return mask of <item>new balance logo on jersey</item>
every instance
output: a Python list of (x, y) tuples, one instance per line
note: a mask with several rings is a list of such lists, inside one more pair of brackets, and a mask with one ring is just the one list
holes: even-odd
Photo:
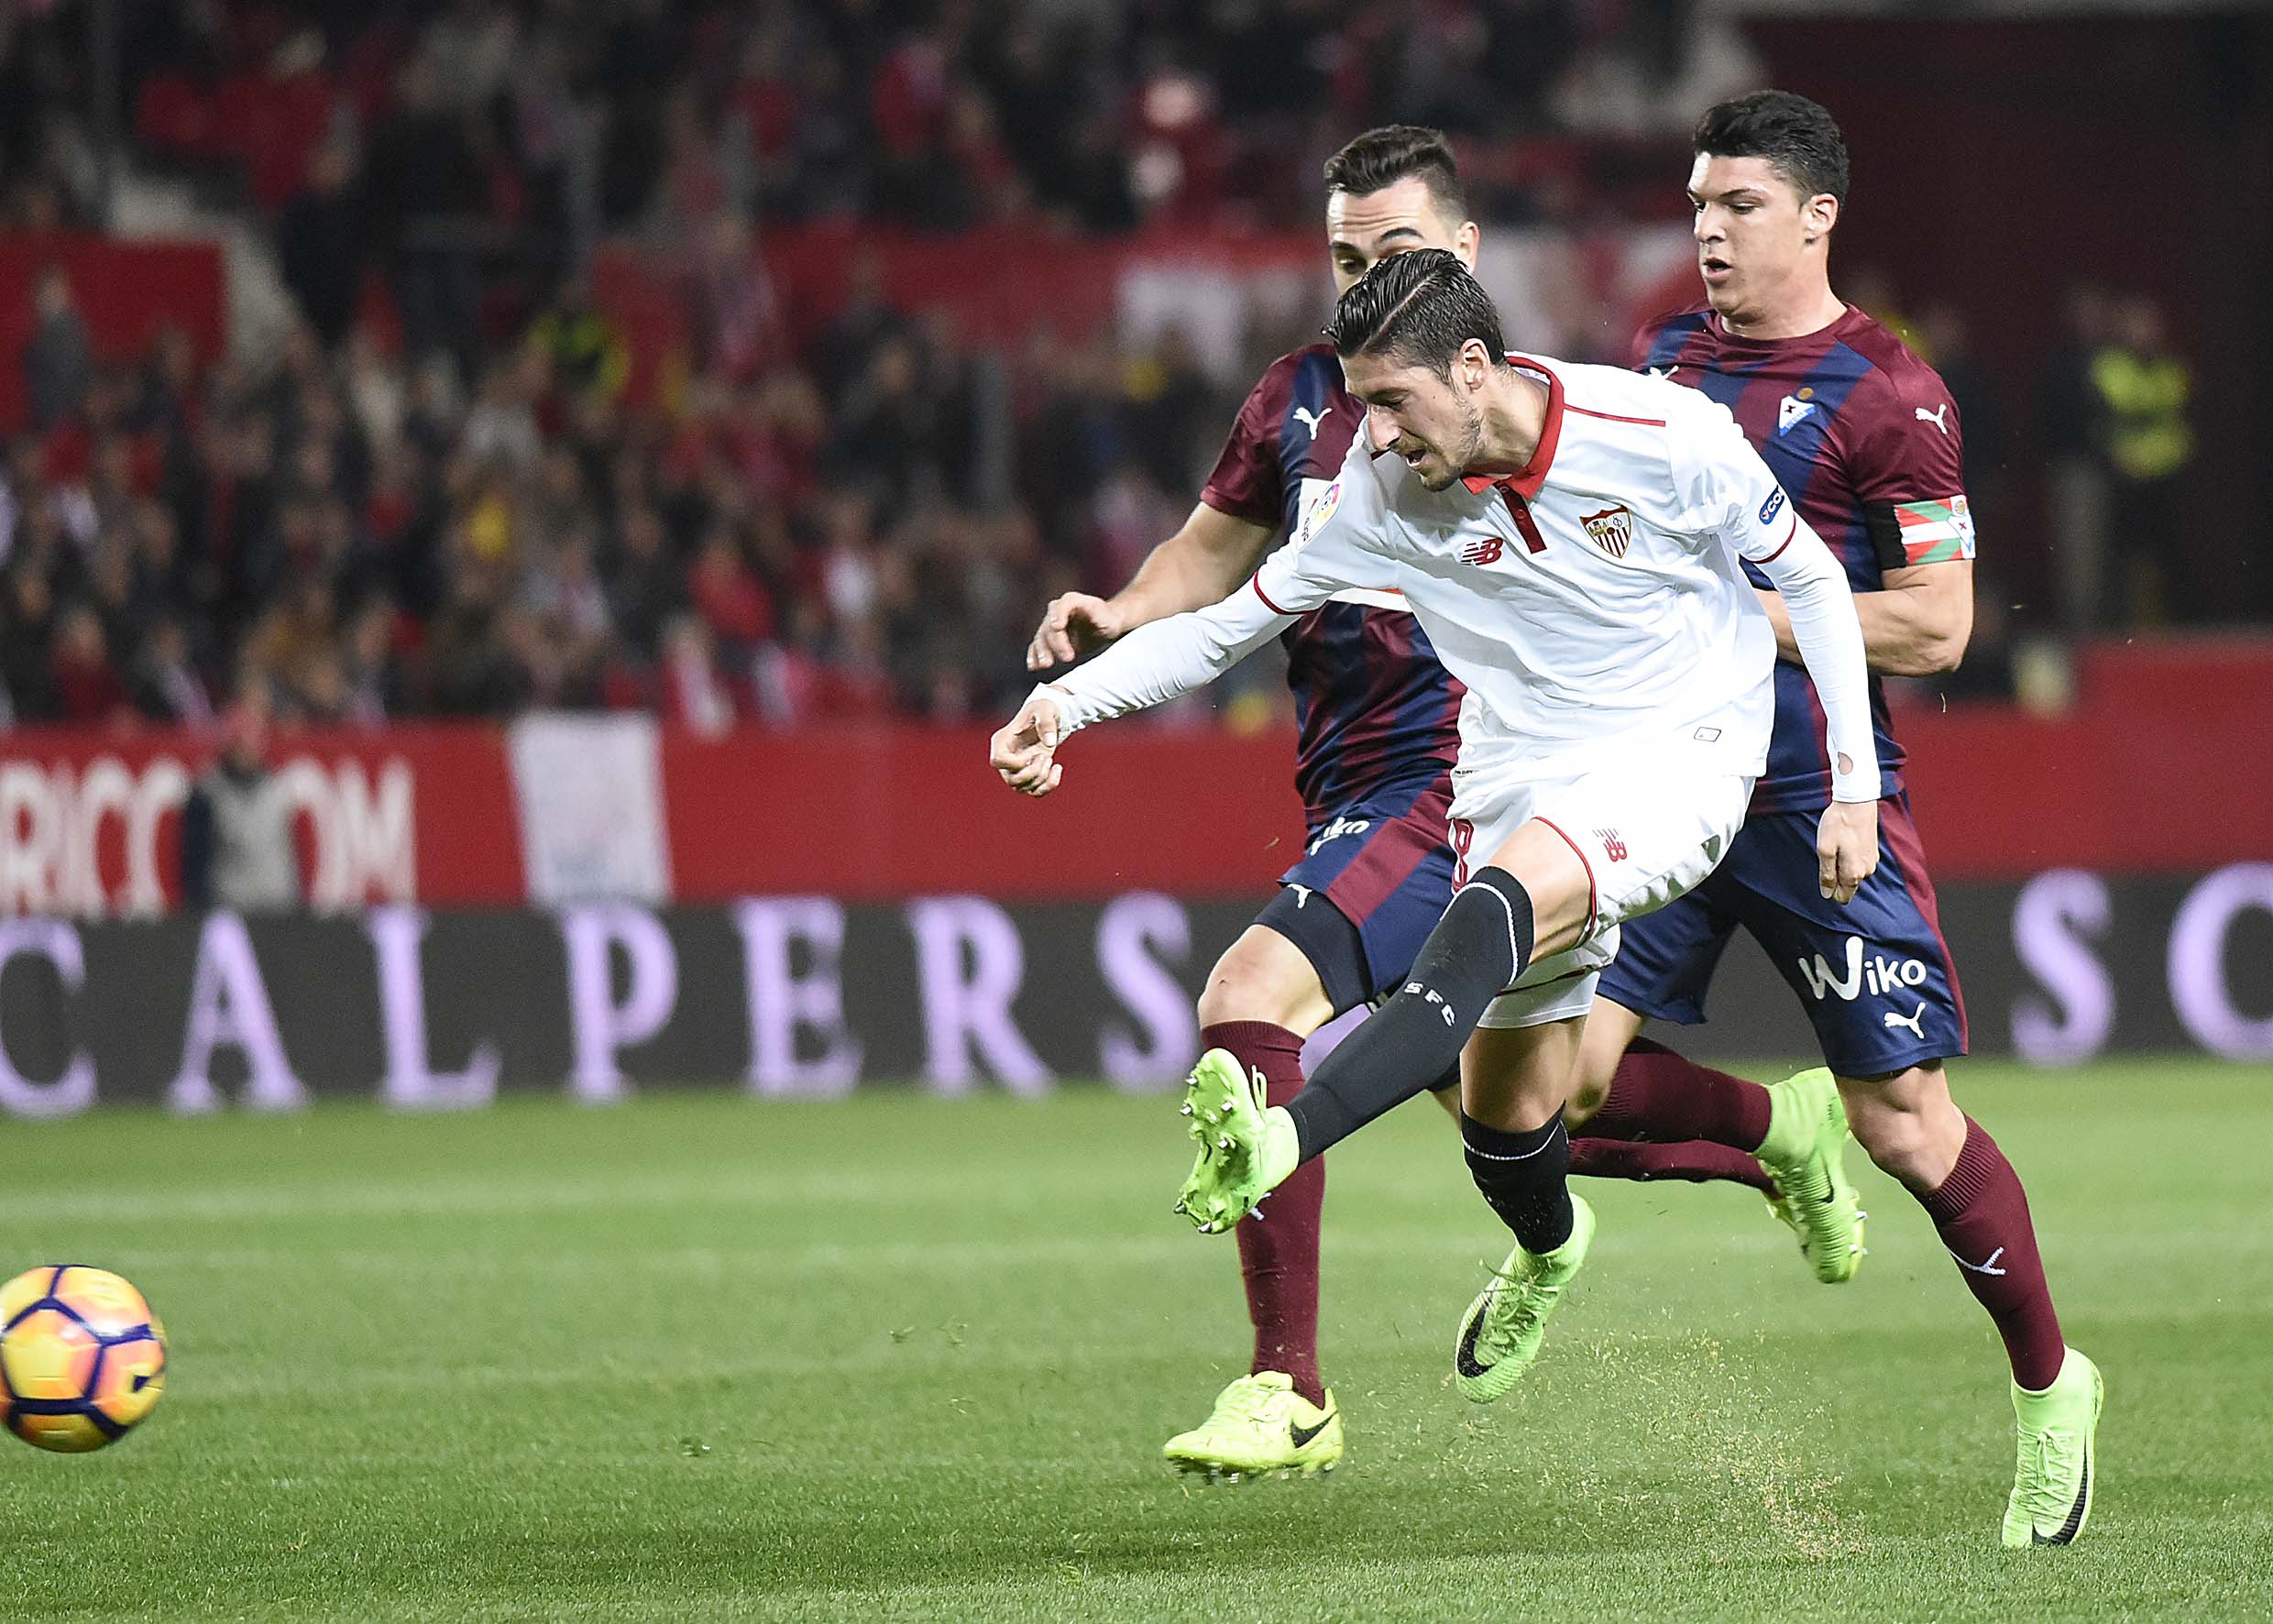
[(1866, 960), (1864, 945), (1859, 938), (1848, 937), (1843, 971), (1835, 971), (1820, 953), (1795, 960), (1813, 998), (1819, 1002), (1835, 993), (1843, 1002), (1852, 1002), (1864, 995), (1890, 996), (1900, 989), (1918, 987), (1927, 978), (1927, 965), (1916, 959), (1897, 960), (1872, 952)]
[(1886, 1011), (1883, 1015), (1883, 1026), (1889, 1029), (1905, 1026), (1923, 1043), (1922, 1018), (1927, 1004), (1921, 1001), (1913, 1015), (1904, 1016), (1894, 1011)]
[(1609, 861), (1614, 863), (1625, 861), (1629, 855), (1629, 849), (1618, 831), (1613, 828), (1598, 828), (1593, 831), (1601, 843)]
[(1370, 819), (1350, 819), (1337, 817), (1319, 833), (1307, 849), (1309, 854), (1314, 855), (1324, 844), (1345, 836), (1362, 833), (1370, 828)]
[(1777, 433), (1779, 436), (1785, 434), (1814, 414), (1817, 404), (1809, 398), (1813, 391), (1809, 389), (1784, 397), (1779, 404)]
[(1478, 566), (1488, 566), (1499, 561), (1505, 552), (1505, 543), (1502, 538), (1495, 536), (1470, 541), (1458, 554), (1461, 564)]
[(1945, 437), (1949, 432), (1945, 418), (1949, 406), (1946, 402), (1943, 406), (1931, 412), (1921, 407), (1914, 408), (1914, 415), (1919, 421), (1932, 422)]
[(1621, 504), (1594, 514), (1582, 516), (1582, 525), (1595, 543), (1612, 558), (1622, 558), (1630, 546), (1631, 518), (1631, 510)]
[(1291, 414), (1295, 420), (1302, 424), (1310, 436), (1314, 440), (1318, 429), (1332, 412), (1332, 406), (1314, 413), (1307, 408), (1296, 406)]

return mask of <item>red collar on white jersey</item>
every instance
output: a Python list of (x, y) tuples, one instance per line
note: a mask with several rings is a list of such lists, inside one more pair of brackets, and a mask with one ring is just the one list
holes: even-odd
[(1510, 352), (1506, 355), (1508, 364), (1539, 375), (1545, 379), (1548, 400), (1540, 437), (1529, 460), (1518, 473), (1502, 477), (1463, 475), (1463, 482), (1472, 493), (1479, 494), (1497, 486), (1527, 500), (1535, 499), (1548, 473), (1557, 447), (1565, 410), (1565, 388), (1557, 374), (1540, 361)]

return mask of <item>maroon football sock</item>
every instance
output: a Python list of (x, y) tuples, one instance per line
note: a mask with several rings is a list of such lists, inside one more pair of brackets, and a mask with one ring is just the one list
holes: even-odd
[(1585, 1136), (1572, 1139), (1570, 1176), (1644, 1180), (1673, 1180), (1695, 1182), (1730, 1181), (1749, 1186), (1765, 1195), (1773, 1193), (1773, 1181), (1752, 1155), (1702, 1139), (1663, 1145)]
[(1668, 1145), (1702, 1139), (1748, 1154), (1757, 1150), (1768, 1135), (1771, 1118), (1771, 1097), (1763, 1085), (1706, 1067), (1651, 1040), (1638, 1037), (1620, 1059), (1607, 1098), (1582, 1131), (1594, 1137)]
[(2024, 1388), (2041, 1390), (2056, 1379), (2064, 1360), (2063, 1338), (2041, 1263), (2027, 1200), (2015, 1170), (1986, 1131), (1967, 1117), (1967, 1136), (1951, 1172), (1938, 1189), (1918, 1197), (1972, 1292), (1993, 1319), (2005, 1344), (2015, 1380)]
[[(1245, 1219), (1234, 1226), (1254, 1336), (1253, 1372), (1282, 1371), (1291, 1378), (1295, 1389), (1312, 1404), (1323, 1404), (1324, 1391), (1317, 1357), (1320, 1231), (1325, 1178), (1323, 1157), (1305, 1162), (1268, 1195), (1261, 1216)], [(1303, 1085), (1301, 1035), (1266, 1021), (1236, 1021), (1210, 1025), (1202, 1031), (1202, 1046), (1228, 1050), (1246, 1071), (1263, 1073), (1270, 1105), (1284, 1105)]]

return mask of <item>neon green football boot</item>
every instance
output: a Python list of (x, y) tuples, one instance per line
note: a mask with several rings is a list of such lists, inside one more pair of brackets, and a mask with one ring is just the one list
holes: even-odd
[(1458, 1388), (1467, 1399), (1479, 1403), (1494, 1401), (1512, 1388), (1540, 1351), (1547, 1322), (1585, 1259), (1597, 1226), (1590, 1204), (1573, 1192), (1574, 1224), (1564, 1245), (1544, 1255), (1531, 1255), (1519, 1245), (1463, 1316), (1455, 1345), (1455, 1369)]
[(2001, 1542), (2008, 1550), (2070, 1543), (2083, 1532), (2092, 1509), (2096, 1482), (2095, 1428), (2103, 1406), (2104, 1382), (2100, 1371), (2091, 1360), (2071, 1346), (2053, 1384), (2038, 1394), (2013, 1386), (2012, 1396), (2017, 1429), (2017, 1467), (2002, 1529)]
[(1245, 1476), (1273, 1473), (1308, 1476), (1334, 1469), (1345, 1452), (1344, 1423), (1330, 1389), (1322, 1409), (1297, 1393), (1286, 1373), (1266, 1372), (1238, 1377), (1222, 1390), (1208, 1419), (1200, 1426), (1169, 1439), (1162, 1453), (1180, 1471), (1234, 1483)]
[(1203, 1054), (1189, 1077), (1182, 1110), (1200, 1151), (1174, 1208), (1186, 1215), (1202, 1233), (1222, 1233), (1256, 1209), (1267, 1194), (1295, 1169), (1300, 1157), (1295, 1125), (1283, 1108), (1266, 1106), (1263, 1077), (1245, 1074), (1236, 1059), (1225, 1050), (1212, 1049)]
[(1858, 1193), (1844, 1173), (1843, 1152), (1848, 1135), (1847, 1118), (1832, 1072), (1817, 1067), (1767, 1086), (1773, 1103), (1770, 1133), (1754, 1155), (1777, 1186), (1777, 1194), (1769, 1203), (1773, 1214), (1797, 1233), (1803, 1253), (1819, 1282), (1840, 1283), (1853, 1278), (1863, 1256), (1864, 1219)]

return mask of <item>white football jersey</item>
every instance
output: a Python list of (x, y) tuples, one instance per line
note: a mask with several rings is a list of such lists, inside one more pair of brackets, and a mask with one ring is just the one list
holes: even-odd
[(1438, 493), (1426, 490), (1400, 456), (1376, 452), (1361, 432), (1336, 478), (1312, 501), (1290, 543), (1269, 556), (1247, 585), (1215, 605), (1140, 627), (1092, 662), (1049, 684), (1066, 731), (1169, 699), (1211, 679), (1309, 609), (1350, 590), (1400, 593), (1444, 663), (1466, 685), (1458, 774), (1549, 777), (1675, 745), (1702, 752), (1722, 771), (1756, 777), (1764, 768), (1773, 715), (1774, 631), (1738, 560), (1760, 564), (1782, 592), (1828, 724), (1835, 799), (1872, 802), (1880, 795), (1862, 642), (1844, 575), (1724, 408), (1694, 390), (1620, 369), (1509, 357), (1549, 391), (1542, 438), (1527, 467), (1502, 481), (1466, 478)]
[(1435, 493), (1424, 488), (1400, 455), (1376, 452), (1362, 431), (1334, 482), (1312, 505), (1291, 543), (1267, 559), (1251, 586), (1276, 614), (1298, 614), (1352, 587), (1400, 590), (1446, 666), (1466, 685), (1463, 766), (1474, 771), (1519, 763), (1557, 770), (1642, 741), (1688, 734), (1727, 754), (1735, 772), (1762, 770), (1773, 717), (1773, 631), (1737, 559), (1767, 560), (1791, 543), (1800, 521), (1784, 492), (1725, 409), (1694, 390), (1620, 369), (1510, 357), (1550, 391), (1542, 441), (1526, 469), (1496, 484), (1470, 477)]

